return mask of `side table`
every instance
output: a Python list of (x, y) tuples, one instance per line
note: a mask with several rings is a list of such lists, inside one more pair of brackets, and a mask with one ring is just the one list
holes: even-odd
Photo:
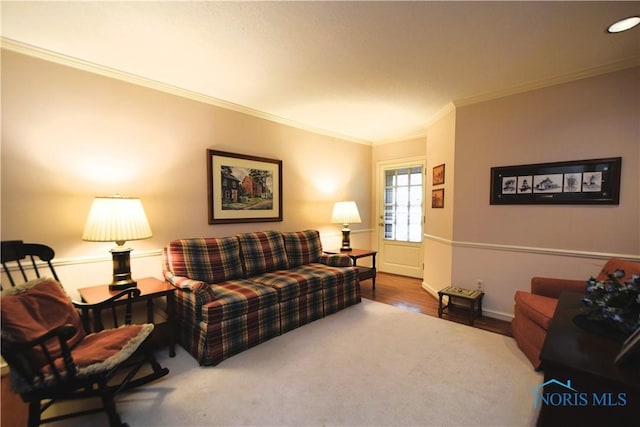
[[(462, 305), (469, 309), (470, 315), (470, 325), (473, 326), (476, 317), (482, 317), (482, 300), (485, 293), (479, 290), (471, 290), (458, 287), (450, 286), (438, 291), (439, 299), (438, 316), (441, 318), (445, 308), (452, 307), (457, 305), (457, 300), (463, 301)], [(447, 304), (443, 306), (443, 296), (447, 296), (449, 300)]]
[[(176, 329), (176, 323), (174, 309), (174, 287), (168, 283), (152, 277), (137, 279), (137, 287), (141, 292), (140, 296), (134, 299), (134, 303), (138, 301), (146, 301), (147, 305), (147, 322), (156, 325), (165, 325), (168, 330), (169, 350), (170, 357), (175, 357)], [(100, 285), (96, 286), (88, 287), (77, 289), (83, 302), (90, 303), (98, 303), (118, 293), (118, 290), (110, 291), (108, 285)], [(154, 298), (166, 298), (166, 313), (167, 317), (166, 322), (156, 323), (154, 317)], [(122, 304), (126, 303), (123, 299)]]
[[(360, 281), (368, 279), (372, 279), (372, 289), (375, 290), (376, 270), (376, 257), (377, 251), (365, 249), (353, 249), (350, 251), (342, 251), (337, 249), (323, 251), (328, 254), (341, 254), (348, 255), (352, 260), (354, 266), (358, 267), (359, 276), (358, 276)], [(367, 257), (372, 257), (372, 266), (370, 267), (357, 265), (357, 260), (361, 258), (365, 258)]]
[[(565, 425), (596, 426), (628, 426), (637, 425), (640, 405), (640, 367), (636, 361), (620, 365), (614, 363), (616, 356), (622, 347), (622, 343), (587, 331), (577, 326), (572, 319), (584, 308), (581, 301), (584, 294), (563, 291), (558, 299), (558, 303), (549, 327), (540, 356), (544, 372), (544, 382), (534, 390), (534, 401), (540, 409), (537, 425), (542, 427)], [(558, 395), (564, 396), (562, 401), (556, 400)]]

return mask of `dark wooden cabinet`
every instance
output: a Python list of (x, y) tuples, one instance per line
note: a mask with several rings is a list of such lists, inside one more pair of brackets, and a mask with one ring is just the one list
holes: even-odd
[(544, 372), (544, 382), (538, 390), (534, 389), (534, 396), (540, 408), (537, 426), (565, 426), (569, 425), (592, 426), (637, 426), (640, 418), (640, 364), (637, 359), (620, 366), (613, 363), (622, 346), (622, 343), (587, 331), (577, 326), (573, 319), (582, 310), (581, 294), (568, 292), (561, 294), (541, 354), (542, 364)]

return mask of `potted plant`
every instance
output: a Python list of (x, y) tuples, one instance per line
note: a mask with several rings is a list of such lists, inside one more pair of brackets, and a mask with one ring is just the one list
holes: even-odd
[(624, 270), (617, 270), (612, 273), (608, 273), (606, 280), (597, 280), (592, 277), (586, 282), (586, 293), (582, 300), (584, 307), (584, 312), (576, 318), (576, 323), (584, 328), (620, 341), (624, 340), (640, 327), (640, 275), (633, 275), (630, 279), (624, 280), (625, 274)]

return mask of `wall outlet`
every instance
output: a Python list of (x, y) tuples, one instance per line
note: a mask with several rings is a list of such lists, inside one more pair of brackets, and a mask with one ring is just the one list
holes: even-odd
[(484, 281), (480, 279), (477, 279), (476, 282), (477, 286), (477, 290), (479, 290), (483, 291), (484, 289)]

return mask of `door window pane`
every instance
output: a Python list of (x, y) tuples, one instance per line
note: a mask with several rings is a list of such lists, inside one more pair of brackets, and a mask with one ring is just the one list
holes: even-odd
[(422, 241), (422, 233), (423, 175), (421, 166), (414, 166), (409, 168), (402, 168), (385, 171), (384, 208), (384, 239), (401, 241), (418, 242)]

